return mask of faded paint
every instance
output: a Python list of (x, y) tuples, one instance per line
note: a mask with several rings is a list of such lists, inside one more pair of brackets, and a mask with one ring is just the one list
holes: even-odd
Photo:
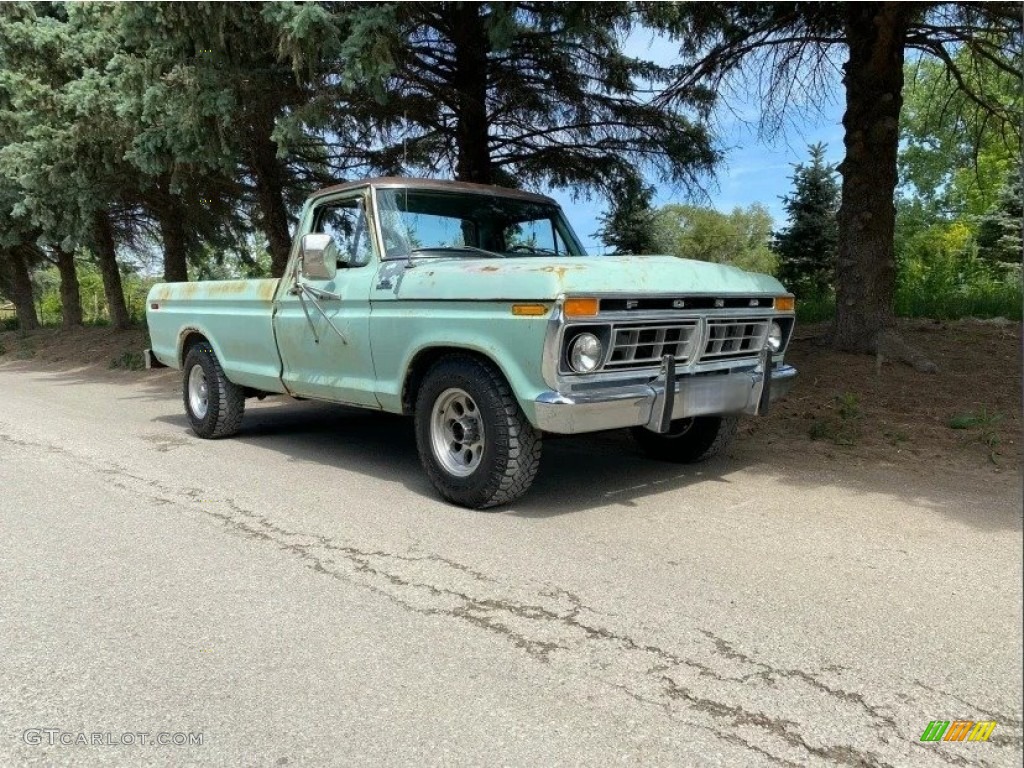
[[(552, 301), (561, 294), (615, 294), (632, 297), (655, 294), (735, 293), (764, 294), (785, 293), (783, 286), (774, 277), (746, 272), (727, 265), (681, 259), (671, 256), (607, 256), (603, 257), (519, 257), (498, 263), (492, 258), (437, 258), (431, 260), (431, 270), (423, 271), (418, 266), (404, 271), (405, 260), (399, 262), (405, 273), (400, 290), (394, 286), (397, 297), (403, 300), (499, 300)], [(396, 262), (386, 262), (382, 270), (391, 269)]]
[[(155, 355), (164, 364), (180, 367), (177, 346), (188, 328), (208, 337), (230, 380), (239, 384), (273, 392), (290, 392), (400, 412), (402, 389), (411, 362), (419, 352), (438, 347), (457, 347), (487, 356), (502, 370), (529, 419), (534, 417), (532, 400), (549, 386), (543, 378), (543, 350), (550, 316), (513, 316), (511, 302), (553, 303), (561, 295), (629, 296), (709, 294), (781, 294), (785, 288), (771, 276), (748, 273), (730, 266), (658, 256), (468, 258), (461, 257), (379, 261), (338, 271), (336, 279), (315, 284), (336, 297), (323, 302), (323, 309), (347, 338), (343, 345), (314, 308), (308, 319), (290, 290), (291, 280), (240, 280), (156, 285), (151, 291), (146, 304), (159, 303), (160, 309), (146, 311)], [(303, 209), (296, 241), (312, 227), (313, 206), (335, 192), (365, 187), (365, 182), (313, 196)], [(299, 250), (294, 244), (287, 274), (292, 274)], [(422, 183), (387, 180), (382, 186)], [(485, 193), (500, 196), (502, 191), (489, 187)]]

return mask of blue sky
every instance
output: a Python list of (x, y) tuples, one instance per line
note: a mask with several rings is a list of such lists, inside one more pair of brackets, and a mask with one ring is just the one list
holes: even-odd
[[(718, 109), (714, 121), (717, 148), (723, 152), (724, 158), (715, 178), (706, 185), (711, 200), (704, 203), (723, 211), (760, 202), (772, 213), (776, 229), (786, 222), (780, 198), (789, 191), (793, 164), (807, 160), (807, 145), (819, 142), (827, 144), (827, 157), (832, 163), (842, 160), (842, 92), (837, 76), (832, 88), (832, 97), (821, 102), (790, 110), (783, 130), (772, 138), (760, 137), (756, 128), (761, 108), (755, 100), (729, 95), (727, 108)], [(551, 189), (550, 194), (562, 205), (574, 229), (590, 252), (601, 253), (601, 245), (595, 234), (599, 227), (598, 219), (606, 207), (603, 199), (573, 200), (571, 192)], [(646, 30), (637, 30), (627, 38), (625, 49), (629, 55), (648, 58), (662, 64), (672, 63), (676, 55), (677, 45)], [(655, 179), (648, 180), (657, 187), (655, 206), (687, 201), (687, 190), (657, 184)]]

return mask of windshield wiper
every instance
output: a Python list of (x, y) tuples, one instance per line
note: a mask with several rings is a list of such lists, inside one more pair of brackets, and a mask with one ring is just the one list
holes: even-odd
[(504, 258), (503, 254), (472, 246), (436, 246), (432, 247), (423, 247), (411, 249), (408, 254), (411, 257), (425, 253), (434, 252), (451, 252), (479, 254), (489, 257), (498, 258)]

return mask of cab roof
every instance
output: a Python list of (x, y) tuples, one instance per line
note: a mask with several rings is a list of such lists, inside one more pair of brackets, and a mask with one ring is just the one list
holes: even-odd
[(405, 177), (381, 177), (347, 182), (327, 187), (316, 192), (311, 196), (316, 198), (365, 187), (373, 187), (379, 189), (387, 189), (404, 188), (450, 192), (464, 192), (514, 198), (553, 205), (558, 205), (555, 200), (545, 195), (504, 187), (449, 180)]

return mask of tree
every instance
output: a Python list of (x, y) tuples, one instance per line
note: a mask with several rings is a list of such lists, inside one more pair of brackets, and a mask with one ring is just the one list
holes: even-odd
[(746, 73), (760, 82), (769, 121), (801, 90), (815, 97), (831, 67), (830, 56), (837, 50), (845, 51), (846, 61), (842, 68), (846, 110), (843, 118), (845, 157), (838, 168), (842, 176), (842, 201), (838, 214), (837, 311), (831, 337), (834, 347), (848, 351), (881, 352), (907, 360), (925, 371), (936, 368), (895, 335), (894, 194), (897, 182), (897, 159), (906, 52), (910, 50), (938, 59), (960, 89), (995, 121), (1020, 122), (1019, 113), (996, 94), (974, 91), (953, 51), (962, 50), (968, 62), (985, 61), (1016, 77), (1021, 66), (1020, 4), (1007, 2), (959, 3), (850, 2), (846, 3), (687, 4), (648, 8), (648, 19), (679, 37), (687, 68), (664, 97), (670, 99), (675, 90), (690, 91), (698, 82), (718, 89), (728, 77)]
[[(273, 4), (200, 2), (196, 3), (141, 3), (91, 7), (124, 41), (125, 52), (112, 65), (131, 102), (126, 108), (140, 126), (127, 156), (154, 179), (145, 199), (157, 216), (165, 248), (172, 256), (176, 276), (180, 276), (189, 255), (200, 252), (203, 238), (238, 239), (240, 233), (218, 230), (215, 225), (197, 226), (217, 210), (222, 220), (229, 219), (239, 203), (246, 207), (267, 238), (275, 277), (283, 274), (291, 247), (290, 220), (309, 188), (298, 180), (303, 171), (285, 153), (276, 133), (282, 122), (314, 97), (307, 81), (277, 52), (283, 35), (297, 15), (321, 12), (319, 8), (291, 9)], [(293, 39), (308, 44), (316, 31), (307, 27), (300, 36), (292, 29)], [(187, 230), (179, 225), (187, 218), (194, 224)], [(301, 145), (301, 137), (291, 136), (292, 142)]]
[(81, 291), (77, 271), (74, 252), (57, 245), (51, 247), (49, 254), (44, 253), (44, 258), (57, 268), (60, 279), (59, 291), (61, 302), (62, 327), (67, 328), (83, 325), (83, 313), (81, 299)]
[(900, 198), (922, 207), (931, 224), (964, 215), (979, 216), (992, 208), (1007, 177), (1020, 161), (1023, 125), (1019, 122), (995, 120), (971, 98), (970, 93), (995, 94), (1000, 102), (1019, 110), (1021, 105), (1021, 78), (1019, 73), (1010, 73), (983, 59), (972, 62), (969, 49), (962, 48), (951, 55), (968, 88), (962, 88), (941, 61), (921, 58), (905, 64), (905, 97), (900, 119), (900, 146), (898, 161)]
[(979, 218), (977, 241), (979, 255), (989, 261), (1003, 266), (1020, 265), (1024, 256), (1024, 233), (1021, 228), (1024, 217), (1024, 164), (1014, 169), (1009, 175), (999, 192), (997, 199), (991, 208)]
[[(701, 88), (681, 94), (671, 107), (653, 103), (640, 82), (665, 83), (670, 71), (622, 53), (621, 37), (631, 18), (629, 4), (436, 2), (347, 5), (333, 15), (333, 34), (321, 33), (322, 39), (336, 39), (337, 105), (333, 134), (348, 135), (352, 126), (372, 125), (375, 129), (364, 156), (368, 167), (455, 176), (462, 181), (516, 186), (547, 185), (608, 192), (647, 169), (673, 182), (697, 184), (718, 159), (704, 127), (689, 116), (700, 115), (711, 97)], [(300, 45), (285, 45), (300, 68), (309, 54)]]
[(767, 210), (758, 203), (744, 209), (738, 207), (728, 214), (700, 206), (671, 204), (657, 210), (654, 221), (654, 245), (656, 252), (674, 255), (683, 258), (727, 264), (756, 272), (773, 273), (776, 266), (776, 259), (769, 246), (772, 230), (772, 219)]
[(788, 217), (788, 225), (776, 235), (773, 246), (779, 260), (778, 278), (799, 297), (824, 297), (832, 292), (838, 246), (838, 228), (836, 213), (839, 206), (839, 186), (836, 180), (834, 166), (825, 162), (825, 145), (817, 144), (809, 147), (811, 159), (809, 165), (797, 164), (794, 169), (792, 194), (781, 198)]
[(27, 247), (17, 247), (15, 248), (0, 248), (0, 291), (9, 296), (14, 303), (20, 328), (27, 331), (34, 330), (39, 326), (30, 274), (30, 260), (33, 254)]
[(117, 96), (106, 90), (101, 72), (112, 46), (106, 31), (84, 24), (74, 9), (51, 3), (6, 5), (0, 14), (0, 31), (5, 41), (0, 59), (4, 75), (0, 83), (0, 135), (0, 178), (16, 190), (15, 201), (6, 214), (20, 223), (21, 242), (18, 247), (22, 255), (42, 241), (69, 251), (81, 245), (89, 246), (102, 273), (111, 323), (115, 328), (128, 328), (130, 319), (123, 295), (114, 232), (133, 223), (130, 214), (136, 175), (124, 158), (123, 137), (111, 129), (109, 117)]
[(33, 330), (39, 325), (34, 300), (30, 272), (39, 252), (33, 246), (33, 232), (26, 222), (11, 216), (11, 211), (17, 199), (17, 188), (0, 177), (0, 293), (10, 298), (15, 305), (21, 330)]
[(625, 183), (621, 193), (614, 198), (611, 209), (600, 217), (601, 227), (598, 233), (604, 245), (621, 254), (642, 254), (653, 253), (656, 249), (654, 231), (655, 212), (651, 204), (655, 189), (639, 178), (630, 178)]

